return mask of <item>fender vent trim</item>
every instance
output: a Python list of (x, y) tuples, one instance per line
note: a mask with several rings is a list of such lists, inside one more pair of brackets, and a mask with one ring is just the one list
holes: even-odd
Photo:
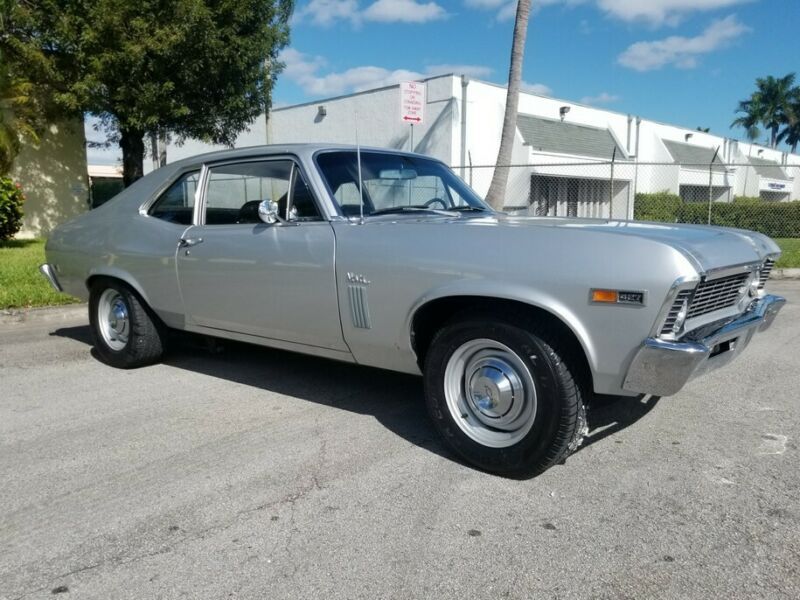
[(363, 285), (348, 285), (348, 293), (350, 304), (352, 321), (355, 328), (367, 329), (371, 329), (371, 320), (368, 303), (367, 287)]

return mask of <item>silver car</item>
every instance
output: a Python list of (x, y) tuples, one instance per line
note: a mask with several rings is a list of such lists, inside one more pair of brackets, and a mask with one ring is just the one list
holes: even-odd
[(324, 145), (285, 145), (222, 151), (172, 163), (141, 179), (106, 204), (56, 229), (48, 241), (44, 273), (55, 288), (87, 300), (96, 353), (108, 364), (122, 368), (139, 367), (160, 360), (169, 328), (253, 343), (423, 376), (429, 414), (445, 440), (462, 458), (485, 470), (517, 476), (535, 474), (564, 459), (580, 442), (586, 430), (584, 406), (592, 394), (675, 395), (692, 377), (735, 359), (756, 332), (767, 328), (785, 301), (763, 290), (779, 248), (768, 237), (752, 232), (711, 227), (599, 220), (516, 217), (493, 211), (442, 162), (420, 155), (386, 150)]

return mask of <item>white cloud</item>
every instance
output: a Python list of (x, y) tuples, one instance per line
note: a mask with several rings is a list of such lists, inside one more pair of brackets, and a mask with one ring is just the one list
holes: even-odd
[(540, 83), (531, 83), (522, 81), (520, 85), (521, 91), (537, 95), (546, 96), (552, 96), (552, 89), (548, 86), (544, 84)]
[(739, 22), (733, 14), (723, 19), (713, 21), (709, 27), (699, 35), (694, 37), (672, 36), (659, 40), (638, 42), (631, 45), (619, 55), (618, 62), (624, 66), (639, 71), (646, 71), (658, 69), (668, 65), (673, 65), (678, 68), (687, 69), (696, 67), (698, 63), (698, 57), (725, 47), (742, 34), (751, 31), (748, 27)]
[[(534, 0), (532, 7), (533, 12), (552, 5), (563, 5), (569, 7), (590, 3), (595, 4), (602, 12), (624, 21), (644, 21), (654, 26), (667, 25), (677, 25), (688, 13), (716, 10), (756, 0), (538, 0)], [(481, 10), (491, 10), (496, 12), (496, 20), (501, 21), (514, 19), (516, 10), (516, 0), (465, 0), (465, 4), (469, 7)]]
[(331, 96), (396, 84), (401, 81), (422, 79), (426, 77), (450, 73), (463, 74), (475, 77), (487, 77), (492, 73), (490, 68), (478, 65), (465, 65), (443, 64), (427, 66), (422, 72), (405, 69), (388, 69), (381, 67), (368, 65), (355, 67), (339, 72), (320, 74), (325, 66), (325, 60), (321, 57), (307, 55), (289, 47), (281, 53), (280, 59), (286, 65), (282, 75), (299, 85), (308, 96)]
[(348, 21), (356, 25), (360, 20), (360, 13), (357, 0), (312, 0), (295, 13), (295, 19), (300, 20), (308, 19), (312, 24), (323, 26), (328, 26), (339, 20)]
[(500, 7), (508, 2), (508, 0), (466, 0), (466, 5), (469, 7), (481, 9), (495, 9)]
[(654, 25), (670, 24), (675, 26), (687, 13), (721, 9), (753, 0), (597, 0), (597, 4), (602, 10), (620, 19), (627, 21), (643, 20)]
[(415, 23), (423, 23), (445, 18), (449, 15), (442, 7), (434, 2), (420, 3), (415, 0), (377, 0), (363, 12), (363, 18), (368, 21), (388, 23), (394, 22)]
[(358, 0), (312, 0), (295, 12), (295, 20), (301, 22), (305, 20), (315, 25), (322, 26), (329, 26), (338, 21), (350, 22), (353, 26), (358, 26), (364, 21), (387, 23), (423, 23), (443, 19), (449, 16), (443, 7), (433, 1), (425, 2), (419, 2), (415, 0), (377, 0), (362, 10)]
[(616, 102), (620, 100), (620, 96), (612, 94), (606, 92), (602, 92), (595, 96), (585, 96), (581, 98), (580, 103), (585, 104), (592, 105), (607, 104)]

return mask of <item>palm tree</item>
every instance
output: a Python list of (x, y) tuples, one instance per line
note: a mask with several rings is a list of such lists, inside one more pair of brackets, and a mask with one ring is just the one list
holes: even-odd
[(0, 176), (9, 172), (18, 153), (22, 138), (37, 144), (39, 139), (38, 134), (41, 129), (41, 111), (34, 93), (33, 86), (30, 82), (19, 78), (15, 78), (6, 71), (0, 71)]
[(784, 128), (778, 135), (778, 142), (786, 143), (791, 148), (791, 152), (795, 153), (800, 142), (800, 87), (796, 87), (792, 90), (790, 100), (785, 110), (786, 116), (786, 124)]
[(495, 209), (502, 210), (504, 203), (509, 173), (513, 147), (516, 131), (516, 125), (523, 58), (531, 4), (531, 0), (518, 0), (513, 35), (505, 111), (498, 155), (492, 180), (486, 198), (487, 202)]
[(740, 101), (736, 112), (744, 114), (737, 118), (732, 122), (731, 127), (740, 127), (744, 129), (746, 137), (751, 144), (760, 138), (761, 132), (758, 126), (761, 121), (761, 109), (757, 101), (751, 100)]
[(740, 102), (736, 112), (740, 112), (744, 115), (735, 120), (731, 126), (741, 126), (747, 129), (758, 124), (763, 125), (770, 133), (770, 147), (777, 147), (779, 130), (787, 121), (787, 107), (793, 94), (795, 74), (791, 73), (783, 77), (777, 78), (771, 76), (756, 79), (756, 90), (749, 99)]
[(771, 134), (770, 143), (773, 148), (777, 147), (779, 128), (787, 122), (787, 109), (792, 93), (795, 77), (793, 72), (781, 78), (767, 77), (756, 81), (758, 92), (761, 96), (762, 112), (762, 124), (769, 129)]
[(37, 94), (32, 83), (16, 72), (2, 51), (10, 37), (6, 15), (10, 12), (11, 0), (0, 0), (0, 176), (9, 172), (18, 153), (22, 138), (38, 143), (38, 135), (44, 124), (44, 117), (41, 94)]

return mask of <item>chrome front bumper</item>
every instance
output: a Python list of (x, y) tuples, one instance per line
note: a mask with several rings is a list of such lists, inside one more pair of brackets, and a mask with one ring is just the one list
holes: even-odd
[(785, 298), (773, 295), (768, 295), (754, 302), (750, 309), (735, 320), (723, 325), (715, 330), (689, 333), (680, 341), (668, 341), (649, 337), (634, 357), (623, 384), (624, 389), (632, 392), (664, 396), (674, 395), (691, 379), (713, 369), (726, 365), (744, 350), (756, 332), (766, 330), (785, 303)]
[(51, 265), (46, 263), (39, 266), (39, 270), (44, 276), (55, 290), (59, 292), (64, 292), (57, 278), (55, 268)]

